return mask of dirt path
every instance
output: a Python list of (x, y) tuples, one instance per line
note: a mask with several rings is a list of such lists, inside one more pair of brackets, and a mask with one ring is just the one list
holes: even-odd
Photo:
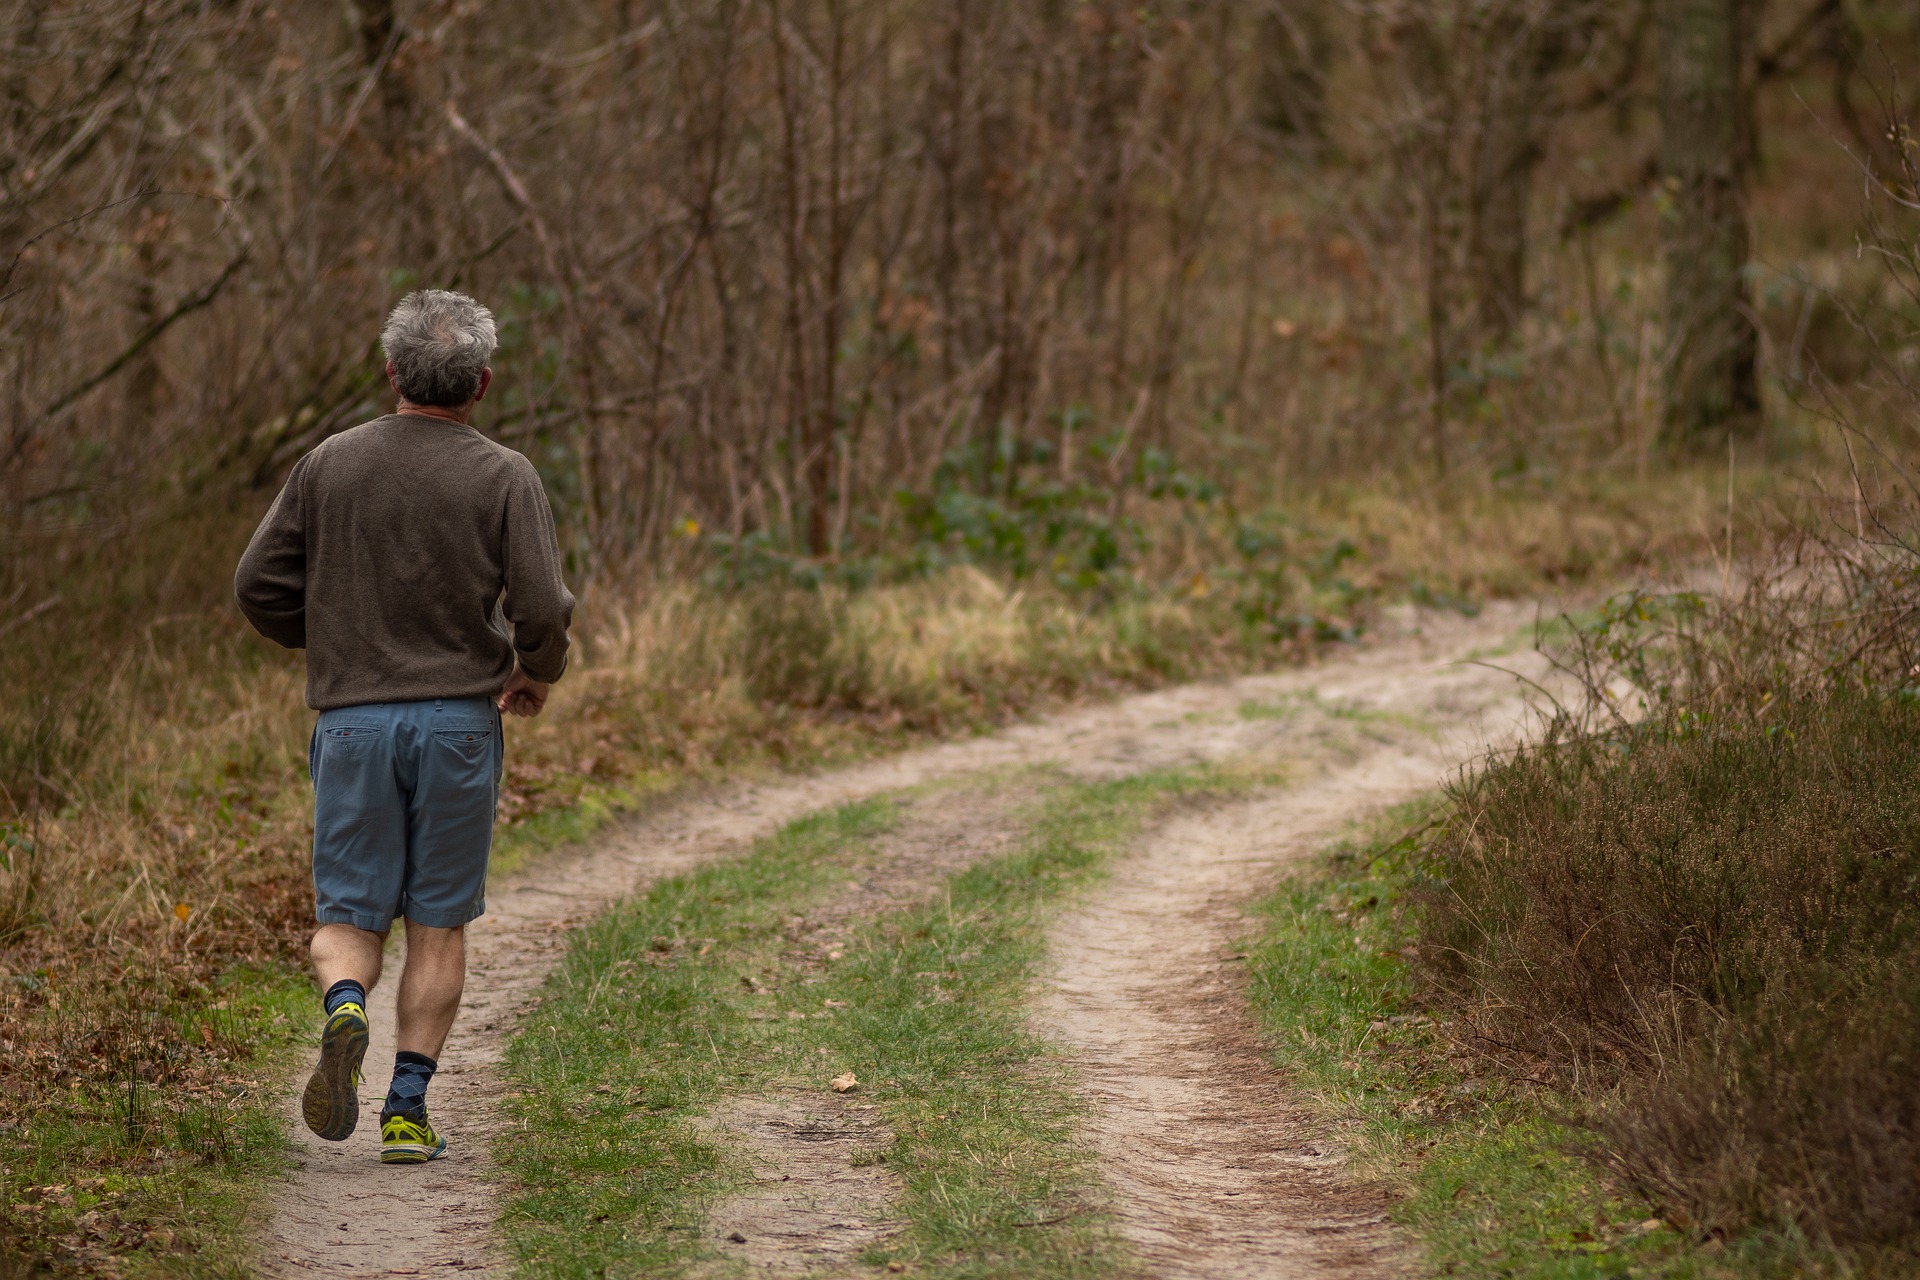
[[(1229, 950), (1250, 928), (1241, 907), (1351, 820), (1422, 793), (1491, 738), (1510, 737), (1523, 710), (1510, 679), (1479, 667), (1426, 668), (1350, 685), (1338, 676), (1321, 684), (1322, 704), (1338, 689), (1344, 717), (1301, 716), (1298, 748), (1308, 773), (1290, 788), (1175, 819), (1151, 834), (1099, 890), (1062, 920), (1053, 933), (1054, 972), (1039, 1024), (1050, 1039), (1067, 1047), (1095, 1103), (1093, 1135), (1120, 1228), (1154, 1278), (1224, 1280), (1394, 1275), (1407, 1265), (1385, 1223), (1386, 1200), (1343, 1176), (1340, 1154), (1291, 1102), (1265, 1057), (1241, 994), (1243, 971)], [(1365, 730), (1338, 740), (1340, 722)], [(1347, 755), (1352, 762), (1326, 767), (1327, 756)]]
[[(471, 928), (468, 996), (434, 1084), (433, 1112), (450, 1139), (450, 1158), (422, 1167), (383, 1167), (377, 1163), (378, 1132), (365, 1120), (354, 1138), (337, 1146), (311, 1138), (288, 1109), (299, 1147), (296, 1171), (278, 1191), (259, 1259), (269, 1274), (284, 1276), (444, 1275), (505, 1271), (505, 1256), (492, 1232), (498, 1205), (486, 1152), (487, 1135), (496, 1131), (501, 1052), (516, 1015), (556, 960), (566, 929), (653, 880), (734, 852), (807, 812), (886, 792), (989, 770), (1052, 762), (1081, 777), (1113, 777), (1153, 768), (1236, 758), (1301, 755), (1301, 708), (1325, 720), (1324, 708), (1352, 700), (1458, 724), (1485, 700), (1437, 670), (1472, 650), (1503, 642), (1533, 620), (1533, 610), (1503, 605), (1471, 621), (1447, 615), (1419, 615), (1419, 629), (1319, 667), (1158, 691), (979, 738), (923, 749), (828, 774), (739, 784), (691, 796), (624, 824), (583, 850), (550, 859), (490, 891), (488, 915)], [(377, 1113), (392, 1055), (393, 981), (373, 996), (374, 1036), (362, 1115)], [(1379, 724), (1359, 719), (1323, 742), (1323, 754), (1352, 755), (1385, 734)], [(1418, 784), (1436, 780), (1442, 756), (1429, 754)]]

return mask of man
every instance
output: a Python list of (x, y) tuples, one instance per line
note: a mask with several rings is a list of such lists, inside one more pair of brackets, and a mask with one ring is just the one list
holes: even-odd
[(573, 600), (564, 585), (552, 513), (540, 480), (529, 461), (466, 425), (491, 382), (494, 316), (472, 298), (439, 289), (408, 294), (390, 314), (381, 336), (397, 411), (328, 439), (299, 461), (241, 558), (235, 579), (238, 604), (257, 631), (285, 647), (307, 649), (307, 705), (320, 712), (309, 750), (315, 800), (313, 859), (317, 928), (310, 946), (326, 1005), (320, 1060), (303, 1094), (304, 1121), (321, 1138), (344, 1141), (357, 1126), (360, 1068), (368, 1043), (367, 994), (380, 976), (384, 943), (396, 915), (406, 919), (406, 959), (397, 997), (397, 1063), (381, 1119), (383, 1163), (419, 1163), (443, 1155), (446, 1145), (427, 1117), (426, 1092), (459, 1005), (465, 974), (464, 926), (481, 914), (503, 750), (500, 713), (537, 716), (565, 666)]

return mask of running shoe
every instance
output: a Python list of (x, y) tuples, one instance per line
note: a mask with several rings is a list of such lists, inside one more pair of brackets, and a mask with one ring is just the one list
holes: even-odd
[(318, 1136), (329, 1141), (343, 1141), (353, 1133), (357, 1123), (359, 1105), (358, 1090), (362, 1078), (360, 1068), (369, 1043), (369, 1022), (363, 1005), (350, 1001), (340, 1004), (328, 1018), (323, 1031), (320, 1060), (303, 1093), (303, 1117), (308, 1127)]
[(423, 1111), (417, 1120), (406, 1113), (394, 1113), (383, 1116), (381, 1162), (406, 1164), (426, 1162), (438, 1158), (445, 1152), (447, 1144), (433, 1129)]

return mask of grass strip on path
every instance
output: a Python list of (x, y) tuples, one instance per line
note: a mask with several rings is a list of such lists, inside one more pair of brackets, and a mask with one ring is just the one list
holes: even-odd
[(1581, 1156), (1592, 1142), (1570, 1119), (1575, 1101), (1543, 1090), (1518, 1088), (1474, 1075), (1471, 1059), (1449, 1052), (1445, 1035), (1420, 1009), (1409, 961), (1415, 934), (1401, 895), (1417, 870), (1410, 841), (1396, 839), (1438, 810), (1432, 798), (1387, 813), (1365, 836), (1333, 846), (1319, 867), (1294, 879), (1256, 908), (1264, 928), (1249, 945), (1250, 995), (1279, 1065), (1333, 1119), (1355, 1151), (1358, 1173), (1384, 1177), (1405, 1196), (1394, 1216), (1415, 1235), (1436, 1274), (1562, 1280), (1628, 1276), (1664, 1280), (1738, 1280), (1854, 1272), (1808, 1241), (1758, 1233), (1734, 1240), (1701, 1242), (1654, 1217), (1650, 1205), (1608, 1184), (1594, 1162)]
[(1058, 1062), (1026, 1026), (1026, 1001), (1043, 954), (1045, 922), (1064, 895), (1092, 880), (1161, 802), (1228, 783), (1212, 774), (1182, 770), (1099, 784), (1052, 783), (1032, 813), (1028, 837), (1015, 851), (954, 874), (930, 903), (867, 920), (829, 950), (796, 950), (795, 920), (873, 862), (893, 814), (883, 801), (849, 806), (797, 821), (742, 858), (665, 881), (582, 932), (510, 1051), (514, 1127), (495, 1147), (516, 1185), (503, 1224), (529, 1276), (668, 1274), (715, 1251), (700, 1238), (709, 1205), (751, 1177), (698, 1120), (729, 1096), (826, 1088), (833, 1075), (852, 1069), (894, 1136), (878, 1157), (902, 1176), (904, 1229), (866, 1259), (940, 1277), (1071, 1277), (1115, 1274), (1124, 1258), (1096, 1205), (1090, 1156), (1075, 1134), (1081, 1108)]

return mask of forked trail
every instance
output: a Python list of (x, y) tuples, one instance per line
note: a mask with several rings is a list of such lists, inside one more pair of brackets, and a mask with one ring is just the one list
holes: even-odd
[[(1514, 679), (1458, 660), (1511, 638), (1535, 619), (1532, 607), (1494, 606), (1474, 620), (1427, 614), (1392, 638), (1310, 669), (1174, 688), (818, 776), (735, 784), (683, 798), (623, 824), (585, 849), (547, 860), (490, 891), (488, 914), (471, 928), (468, 996), (434, 1084), (434, 1115), (450, 1140), (450, 1158), (420, 1167), (379, 1166), (377, 1125), (336, 1146), (310, 1137), (288, 1108), (299, 1142), (297, 1168), (277, 1193), (259, 1263), (272, 1276), (446, 1275), (507, 1272), (507, 1254), (493, 1233), (498, 1201), (486, 1147), (499, 1126), (500, 1053), (518, 1012), (555, 962), (567, 928), (654, 880), (733, 853), (810, 811), (943, 779), (1046, 763), (1080, 777), (1111, 777), (1184, 764), (1253, 758), (1294, 770), (1295, 784), (1242, 804), (1181, 816), (1152, 833), (1104, 886), (1061, 920), (1043, 1027), (1072, 1051), (1096, 1103), (1093, 1135), (1120, 1225), (1154, 1276), (1388, 1275), (1397, 1264), (1379, 1203), (1344, 1183), (1336, 1151), (1318, 1144), (1253, 1046), (1225, 949), (1241, 929), (1239, 905), (1271, 885), (1280, 870), (1351, 819), (1428, 788), (1487, 741), (1512, 735), (1520, 709)], [(392, 1053), (393, 982), (378, 987), (363, 1116), (377, 1114)], [(754, 1269), (806, 1271), (807, 1259), (751, 1258)], [(1539, 659), (1520, 651), (1499, 661), (1537, 677)]]

